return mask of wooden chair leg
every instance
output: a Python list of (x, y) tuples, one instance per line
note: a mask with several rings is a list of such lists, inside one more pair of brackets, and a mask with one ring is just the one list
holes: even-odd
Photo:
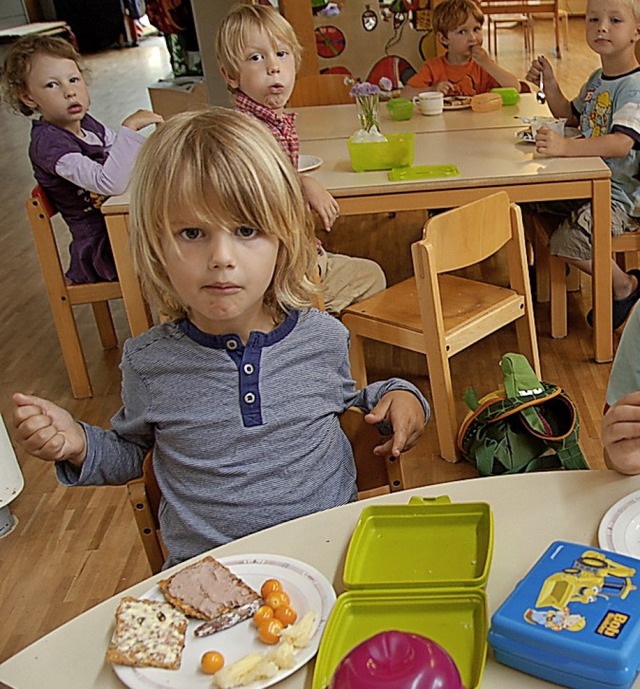
[(544, 242), (540, 234), (536, 231), (535, 238), (535, 250), (534, 265), (536, 277), (536, 301), (539, 303), (545, 303), (550, 301), (550, 255), (548, 247)]
[(96, 302), (92, 303), (92, 307), (98, 330), (102, 346), (105, 350), (118, 347), (118, 340), (108, 301), (103, 302)]
[(76, 322), (70, 305), (59, 305), (55, 309), (52, 303), (52, 311), (55, 325), (58, 335), (64, 360), (71, 386), (74, 398), (78, 399), (92, 397), (92, 388), (86, 363), (80, 340)]
[(566, 280), (566, 263), (561, 259), (555, 256), (550, 256), (550, 278), (551, 300), (551, 336), (554, 338), (562, 338), (567, 336), (567, 313)]
[(447, 461), (454, 463), (460, 460), (456, 447), (456, 441), (458, 426), (456, 414), (456, 406), (453, 391), (449, 361), (444, 350), (427, 352), (427, 362), (433, 409), (440, 450), (440, 456)]
[(343, 322), (350, 332), (350, 345), (349, 354), (351, 370), (351, 374), (355, 382), (358, 389), (362, 389), (368, 384), (367, 379), (364, 346), (364, 339), (356, 334), (355, 327), (353, 330), (353, 320), (348, 314), (343, 318)]

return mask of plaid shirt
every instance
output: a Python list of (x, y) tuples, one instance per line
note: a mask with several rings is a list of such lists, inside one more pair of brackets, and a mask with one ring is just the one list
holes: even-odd
[(272, 110), (258, 103), (240, 91), (236, 95), (235, 104), (236, 110), (254, 117), (266, 125), (289, 157), (293, 165), (297, 170), (299, 154), (299, 140), (295, 126), (296, 113), (283, 113), (280, 117)]

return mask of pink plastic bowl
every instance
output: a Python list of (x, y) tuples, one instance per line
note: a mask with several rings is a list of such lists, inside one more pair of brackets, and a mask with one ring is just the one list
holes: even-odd
[(386, 631), (369, 638), (350, 651), (342, 660), (336, 669), (328, 689), (464, 689), (457, 666), (447, 651), (431, 639), (415, 634), (397, 631)]

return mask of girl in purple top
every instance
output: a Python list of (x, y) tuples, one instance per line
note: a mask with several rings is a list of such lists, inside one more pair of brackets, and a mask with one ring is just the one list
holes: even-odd
[(70, 263), (66, 276), (71, 283), (85, 283), (116, 280), (117, 274), (100, 206), (108, 196), (125, 192), (136, 155), (145, 138), (137, 132), (148, 125), (163, 122), (162, 117), (148, 110), (139, 110), (125, 119), (117, 133), (107, 128), (88, 114), (90, 99), (77, 51), (64, 39), (37, 35), (23, 38), (15, 43), (5, 59), (2, 85), (6, 101), (15, 111), (30, 116), (38, 113), (40, 118), (33, 120), (29, 153), (36, 179), (55, 209), (60, 212), (71, 232)]

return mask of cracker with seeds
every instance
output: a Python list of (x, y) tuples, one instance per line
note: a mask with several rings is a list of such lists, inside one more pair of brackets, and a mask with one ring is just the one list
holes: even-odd
[(116, 627), (106, 655), (107, 660), (113, 663), (131, 666), (176, 669), (180, 667), (188, 621), (182, 613), (166, 602), (124, 597), (116, 612)]

